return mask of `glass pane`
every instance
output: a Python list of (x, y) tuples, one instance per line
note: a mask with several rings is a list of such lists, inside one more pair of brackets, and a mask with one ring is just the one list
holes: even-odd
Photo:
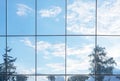
[[(99, 63), (99, 70), (101, 70), (101, 72), (98, 73), (102, 74), (101, 73), (105, 74), (103, 73), (108, 74), (120, 74), (120, 49), (119, 51), (120, 47), (120, 43), (119, 45), (120, 37), (114, 37), (108, 36), (110, 37), (105, 36), (101, 36), (99, 37), (98, 38), (98, 44), (100, 47), (104, 47), (106, 49), (103, 49), (105, 54), (107, 55), (103, 57), (102, 58), (103, 55), (102, 53), (101, 58), (102, 56), (101, 60), (104, 62), (100, 65), (101, 62), (97, 62)], [(106, 71), (103, 71), (102, 72), (102, 68), (103, 66), (107, 68), (105, 69), (107, 70), (103, 69), (104, 70)], [(116, 64), (114, 62), (115, 60)], [(113, 69), (111, 68), (114, 67)]]
[(91, 72), (89, 71), (90, 65), (90, 59), (89, 55), (91, 54), (93, 49), (95, 45), (94, 46), (95, 41), (94, 43), (94, 37), (90, 36), (91, 37), (87, 36), (83, 37), (84, 36), (68, 36), (67, 39), (67, 74), (84, 74), (88, 73), (87, 74)]
[(60, 34), (64, 35), (65, 33), (65, 17), (64, 19), (65, 15), (65, 0), (56, 0), (58, 1), (54, 0), (49, 1), (51, 0), (38, 0), (38, 14), (37, 18), (38, 16), (37, 20), (38, 24), (37, 22), (38, 31), (38, 34), (41, 35), (62, 35)]
[(15, 67), (16, 65), (16, 70), (15, 71), (19, 74), (34, 74), (35, 72), (35, 43), (34, 45), (35, 41), (34, 38), (30, 37), (8, 37), (8, 47), (10, 48), (7, 48), (12, 50), (9, 52), (8, 51), (8, 56), (13, 56), (11, 57), (16, 58), (15, 62), (13, 62), (14, 64)]
[(5, 21), (7, 20), (5, 19), (6, 17), (5, 18), (6, 13), (5, 9), (6, 9), (5, 5), (6, 7), (5, 2), (5, 0), (0, 0), (0, 35), (5, 35), (5, 30), (6, 26), (5, 28), (6, 24), (5, 26), (6, 22)]
[(8, 14), (8, 18), (7, 22), (8, 20), (7, 26), (8, 24), (8, 34), (13, 35), (34, 35), (35, 33), (35, 12), (34, 14), (35, 10), (35, 4), (34, 6), (35, 0), (29, 0), (31, 1), (25, 0), (8, 0), (8, 8), (7, 6), (8, 10), (8, 12), (7, 16)]
[(38, 37), (37, 46), (37, 53), (38, 51), (37, 58), (37, 66), (38, 64), (37, 72), (41, 74), (60, 74), (58, 73), (64, 74), (65, 70), (65, 48), (64, 37), (59, 37), (55, 36), (57, 37)]
[(120, 0), (98, 0), (98, 23), (97, 21), (98, 25), (98, 34), (100, 34), (107, 35), (105, 34), (109, 35), (107, 34), (112, 35), (120, 35), (120, 23), (119, 25), (120, 21)]
[(67, 34), (95, 34), (95, 0), (68, 0), (67, 9)]
[(65, 80), (64, 76), (59, 76), (53, 75), (50, 75), (46, 76), (37, 76), (37, 81), (65, 81)]

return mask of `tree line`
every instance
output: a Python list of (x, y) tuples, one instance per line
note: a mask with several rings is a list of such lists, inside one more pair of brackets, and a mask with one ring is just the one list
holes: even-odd
[[(113, 57), (108, 57), (106, 52), (105, 49), (105, 48), (98, 46), (96, 46), (93, 50), (91, 54), (90, 53), (88, 57), (92, 58), (90, 59), (92, 60), (89, 60), (91, 68), (90, 66), (89, 70), (90, 70), (89, 76), (85, 75), (87, 76), (83, 75), (78, 75), (70, 76), (67, 81), (83, 81), (87, 80), (90, 76), (96, 80), (97, 81), (104, 81), (105, 75), (103, 74), (107, 74), (111, 75), (113, 74), (113, 70), (116, 64), (117, 64), (114, 59)], [(5, 49), (6, 53), (2, 55), (3, 57), (3, 63), (0, 64), (0, 81), (27, 81), (27, 76), (25, 75), (21, 75), (17, 74), (16, 70), (16, 66), (14, 65), (14, 61), (15, 62), (17, 58), (13, 58), (12, 56), (9, 56), (9, 52), (10, 53), (12, 49), (8, 48)], [(56, 80), (54, 75), (50, 75), (48, 76), (47, 77), (49, 81), (54, 81)], [(99, 75), (97, 76), (93, 76), (92, 74)], [(120, 77), (115, 77), (119, 79), (120, 79)], [(111, 79), (107, 80), (110, 81), (110, 80)]]
[(18, 74), (17, 74), (16, 70), (16, 66), (14, 65), (14, 61), (15, 62), (17, 58), (15, 58), (11, 56), (9, 56), (9, 52), (10, 53), (12, 49), (7, 47), (5, 50), (5, 54), (1, 55), (3, 56), (3, 63), (0, 64), (0, 81), (27, 81), (27, 76), (26, 75)]
[[(89, 78), (91, 77), (96, 81), (111, 81), (111, 78), (109, 78), (106, 80), (104, 80), (105, 76), (109, 75), (113, 75), (113, 70), (114, 68), (117, 64), (113, 58), (114, 57), (108, 57), (106, 52), (105, 49), (105, 48), (98, 46), (95, 47), (97, 48), (94, 48), (91, 54), (90, 53), (88, 57), (92, 58), (91, 59), (90, 61), (89, 59), (90, 65), (92, 67), (89, 68), (90, 72), (89, 75), (77, 75), (71, 76), (66, 80), (69, 81), (85, 81)], [(47, 77), (49, 80), (50, 81), (55, 81), (55, 76), (53, 75), (51, 75)], [(115, 78), (120, 80), (120, 77), (116, 76)], [(95, 75), (92, 75), (93, 74)]]

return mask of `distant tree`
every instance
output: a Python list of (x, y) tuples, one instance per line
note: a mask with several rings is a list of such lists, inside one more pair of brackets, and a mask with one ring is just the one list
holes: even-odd
[(27, 81), (27, 76), (23, 75), (17, 75), (16, 77), (16, 81)]
[(49, 79), (47, 80), (51, 81), (55, 81), (55, 76), (54, 75), (50, 75), (46, 77)]
[[(3, 63), (0, 64), (0, 74), (4, 74), (4, 76), (0, 76), (2, 77), (2, 81), (6, 81), (7, 79), (7, 81), (11, 79), (13, 77), (15, 77), (10, 75), (13, 75), (15, 73), (16, 67), (14, 65), (15, 60), (16, 62), (16, 58), (12, 58), (14, 57), (8, 55), (9, 53), (9, 51), (10, 53), (12, 49), (8, 48), (5, 49), (5, 54), (1, 55), (3, 56)], [(5, 75), (6, 73), (7, 75), (6, 77)]]
[[(15, 76), (13, 75), (18, 73), (16, 71), (16, 66), (14, 65), (14, 61), (15, 62), (17, 58), (13, 58), (12, 56), (9, 56), (9, 52), (10, 53), (12, 49), (7, 47), (5, 50), (5, 54), (1, 55), (3, 56), (3, 63), (0, 64), (0, 74), (3, 74), (1, 75), (0, 76), (0, 81), (27, 81), (22, 79), (23, 80), (17, 80)], [(19, 75), (22, 77), (20, 78), (24, 78), (27, 76), (23, 75)]]
[(116, 76), (116, 78), (120, 80), (120, 76)]
[(91, 74), (95, 73), (100, 75), (98, 76), (93, 77), (97, 80), (95, 81), (103, 81), (104, 77), (105, 76), (100, 74), (113, 74), (114, 65), (116, 65), (116, 63), (114, 59), (112, 58), (114, 57), (107, 57), (105, 50), (105, 48), (97, 46), (98, 47), (94, 48), (93, 52), (91, 52), (93, 53), (88, 56), (92, 59), (90, 61), (91, 69), (90, 67)]
[(68, 78), (68, 81), (84, 81), (88, 79), (90, 77), (83, 75), (74, 75), (76, 76), (72, 76)]

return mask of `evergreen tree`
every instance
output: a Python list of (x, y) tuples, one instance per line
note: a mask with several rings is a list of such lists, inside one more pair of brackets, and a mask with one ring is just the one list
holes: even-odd
[(103, 81), (104, 77), (105, 76), (101, 74), (113, 74), (114, 65), (116, 64), (115, 59), (114, 61), (113, 57), (107, 57), (105, 50), (105, 48), (97, 46), (96, 49), (95, 47), (93, 51), (91, 55), (90, 53), (89, 57), (92, 59), (90, 60), (91, 64), (90, 62), (91, 68), (90, 67), (91, 74), (99, 74), (99, 76), (98, 76), (93, 77), (97, 80), (95, 81)]
[[(3, 56), (3, 63), (0, 64), (0, 74), (4, 74), (5, 75), (0, 77), (2, 77), (2, 80), (0, 81), (6, 81), (7, 79), (7, 81), (11, 79), (12, 79), (13, 75), (12, 77), (11, 75), (15, 74), (16, 67), (14, 65), (15, 60), (16, 62), (16, 58), (14, 58), (11, 56), (9, 56), (9, 51), (10, 53), (12, 49), (9, 48), (5, 49), (5, 54), (1, 56)], [(7, 76), (6, 77), (6, 75), (7, 75)]]
[(5, 54), (1, 55), (3, 56), (3, 63), (0, 64), (0, 74), (3, 74), (1, 75), (0, 76), (0, 81), (26, 81), (27, 79), (28, 78), (24, 75), (20, 75), (14, 76), (14, 74), (17, 74), (16, 69), (16, 65), (15, 67), (14, 63), (16, 60), (16, 58), (14, 58), (11, 56), (9, 56), (9, 52), (10, 53), (12, 49), (8, 48), (6, 49), (5, 50)]

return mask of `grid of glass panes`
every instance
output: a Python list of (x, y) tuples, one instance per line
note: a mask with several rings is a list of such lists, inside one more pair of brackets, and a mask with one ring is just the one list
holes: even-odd
[[(119, 49), (120, 29), (119, 25), (120, 21), (120, 0), (108, 0), (104, 1), (100, 0), (47, 0), (33, 0), (29, 1), (19, 0), (0, 0), (0, 54), (1, 52), (0, 60), (0, 64), (5, 62), (2, 56), (6, 52), (8, 56), (17, 57), (16, 61), (13, 63), (16, 67), (16, 71), (14, 75), (10, 75), (15, 77), (16, 81), (25, 75), (27, 76), (27, 80), (32, 81), (49, 81), (47, 80), (54, 81), (69, 81), (77, 80), (73, 78), (81, 79), (84, 77), (88, 81), (96, 81), (93, 76), (101, 77), (101, 74), (94, 73), (90, 75), (90, 69), (89, 71), (90, 65), (90, 59), (88, 56), (92, 53), (94, 48), (98, 45), (106, 48), (106, 52), (109, 57), (113, 57), (117, 64), (114, 69), (112, 74), (102, 74), (105, 76), (104, 81), (109, 79), (119, 81), (119, 77), (120, 71), (119, 65), (120, 61), (119, 60), (120, 56), (119, 53), (120, 53)], [(8, 47), (8, 48), (12, 48), (10, 54), (3, 50)], [(2, 79), (7, 74), (0, 74), (0, 78), (2, 75)], [(95, 68), (97, 67), (95, 62)]]

